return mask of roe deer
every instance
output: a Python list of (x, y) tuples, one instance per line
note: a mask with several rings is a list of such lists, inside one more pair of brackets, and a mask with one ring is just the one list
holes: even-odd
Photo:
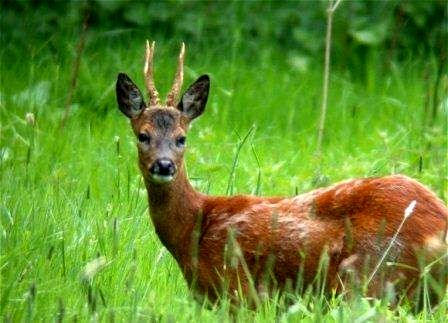
[[(366, 290), (369, 295), (379, 296), (384, 289), (384, 283), (391, 282), (402, 291), (412, 292), (423, 269), (419, 254), (423, 253), (425, 260), (445, 262), (446, 244), (447, 207), (437, 196), (419, 182), (402, 175), (349, 180), (293, 197), (221, 196), (208, 196), (195, 190), (188, 180), (183, 159), (186, 143), (186, 136), (190, 122), (202, 114), (207, 103), (210, 81), (207, 75), (200, 76), (177, 101), (183, 78), (184, 44), (181, 49), (174, 83), (165, 104), (161, 103), (153, 79), (153, 65), (154, 43), (147, 42), (144, 75), (150, 103), (145, 103), (141, 92), (126, 74), (120, 73), (116, 85), (117, 102), (120, 109), (129, 119), (137, 141), (139, 164), (148, 194), (150, 215), (158, 237), (176, 260), (191, 289), (213, 301), (223, 294), (232, 296), (239, 291), (249, 299), (254, 295), (262, 295), (276, 288), (281, 290), (294, 285), (300, 276), (305, 287), (311, 284), (319, 270), (319, 264), (324, 254), (327, 261), (327, 289), (342, 290), (346, 281), (371, 276)], [(382, 273), (377, 275), (375, 266), (380, 264), (385, 259)], [(404, 214), (407, 208), (406, 220), (403, 224)], [(390, 245), (390, 249), (386, 256), (385, 250)]]

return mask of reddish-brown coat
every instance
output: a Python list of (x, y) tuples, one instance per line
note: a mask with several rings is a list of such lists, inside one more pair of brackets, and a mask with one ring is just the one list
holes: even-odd
[[(348, 268), (360, 274), (369, 274), (385, 250), (403, 218), (404, 211), (413, 200), (417, 201), (413, 214), (407, 219), (387, 259), (419, 269), (415, 250), (425, 249), (428, 239), (435, 238), (440, 242), (438, 253), (446, 249), (443, 239), (448, 214), (446, 206), (428, 189), (413, 179), (399, 175), (385, 177), (349, 180), (326, 188), (322, 188), (291, 198), (272, 197), (268, 198), (249, 196), (217, 197), (203, 195), (192, 188), (182, 170), (174, 182), (164, 187), (164, 192), (155, 194), (153, 185), (147, 181), (152, 218), (158, 235), (178, 262), (190, 286), (200, 294), (215, 300), (221, 292), (228, 292), (232, 295), (240, 288), (246, 296), (250, 296), (251, 289), (247, 271), (257, 292), (262, 293), (274, 286), (283, 288), (290, 282), (293, 287), (302, 268), (304, 286), (312, 282), (319, 266), (321, 255), (325, 250), (329, 260), (328, 276), (330, 288), (341, 289), (344, 278), (344, 271)], [(384, 271), (386, 281), (395, 281), (398, 277), (404, 289), (419, 275), (418, 271), (394, 267)], [(370, 294), (376, 295), (382, 291), (382, 282), (375, 278), (369, 288)], [(164, 196), (161, 200), (155, 200), (155, 195)], [(368, 272), (363, 272), (368, 260)]]

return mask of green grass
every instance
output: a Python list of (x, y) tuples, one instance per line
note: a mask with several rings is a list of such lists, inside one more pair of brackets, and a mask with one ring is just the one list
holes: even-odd
[[(1, 50), (0, 114), (1, 118), (0, 158), (1, 196), (1, 315), (4, 320), (20, 321), (65, 319), (86, 321), (96, 317), (102, 320), (231, 321), (228, 302), (208, 310), (193, 300), (175, 262), (159, 241), (149, 220), (145, 190), (137, 167), (135, 143), (127, 121), (116, 106), (114, 88), (116, 73), (126, 70), (142, 88), (143, 38), (98, 36), (91, 38), (82, 60), (78, 84), (68, 125), (61, 131), (59, 126), (67, 93), (75, 42), (69, 39), (57, 44), (32, 42), (25, 47), (10, 43)], [(197, 188), (211, 194), (225, 194), (229, 187), (232, 192), (268, 195), (292, 195), (310, 190), (320, 184), (330, 183), (348, 178), (401, 173), (414, 177), (434, 190), (443, 200), (447, 201), (447, 106), (441, 107), (433, 124), (426, 127), (424, 103), (428, 93), (423, 77), (423, 63), (417, 60), (394, 65), (386, 72), (375, 62), (368, 66), (368, 79), (362, 81), (342, 71), (332, 73), (329, 105), (322, 159), (317, 161), (315, 154), (321, 87), (321, 71), (318, 63), (312, 64), (302, 73), (294, 69), (272, 48), (261, 50), (250, 62), (237, 55), (243, 44), (227, 52), (222, 48), (197, 48), (189, 43), (184, 87), (202, 73), (209, 73), (212, 79), (211, 92), (206, 112), (193, 126), (188, 137), (187, 165), (190, 177)], [(292, 306), (283, 298), (274, 298), (254, 312), (243, 306), (235, 315), (241, 321), (340, 321), (427, 320), (442, 321), (447, 309), (448, 297), (433, 311), (413, 312), (407, 304), (391, 310), (385, 300), (369, 301), (363, 298), (348, 300), (341, 296), (327, 298), (306, 294), (293, 296)], [(159, 40), (156, 55), (156, 82), (160, 92), (165, 93), (172, 80), (178, 43)], [(89, 281), (82, 280), (86, 265), (99, 256), (106, 256), (106, 265)], [(239, 141), (252, 129), (234, 164)], [(35, 127), (26, 122), (25, 116), (29, 112), (35, 113)]]

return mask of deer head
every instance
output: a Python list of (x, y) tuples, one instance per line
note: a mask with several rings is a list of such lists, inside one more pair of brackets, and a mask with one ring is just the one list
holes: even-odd
[(177, 70), (171, 90), (167, 96), (165, 105), (160, 103), (159, 96), (154, 83), (153, 66), (154, 42), (150, 45), (147, 40), (144, 70), (145, 82), (149, 98), (149, 104), (145, 103), (141, 92), (132, 80), (124, 73), (119, 73), (116, 85), (116, 93), (119, 109), (130, 119), (133, 130), (137, 138), (137, 143), (139, 158), (139, 166), (145, 179), (155, 184), (160, 185), (173, 181), (183, 165), (183, 157), (186, 141), (186, 135), (190, 122), (203, 113), (207, 101), (210, 81), (208, 75), (203, 75), (196, 80), (182, 96), (179, 102), (177, 101), (183, 80), (183, 65), (185, 50), (184, 43), (182, 45), (178, 60)]

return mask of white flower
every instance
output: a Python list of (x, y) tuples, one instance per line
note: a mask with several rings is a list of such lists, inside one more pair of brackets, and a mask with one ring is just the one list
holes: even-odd
[(29, 125), (34, 126), (35, 122), (35, 115), (31, 112), (27, 112), (25, 116), (25, 120)]

